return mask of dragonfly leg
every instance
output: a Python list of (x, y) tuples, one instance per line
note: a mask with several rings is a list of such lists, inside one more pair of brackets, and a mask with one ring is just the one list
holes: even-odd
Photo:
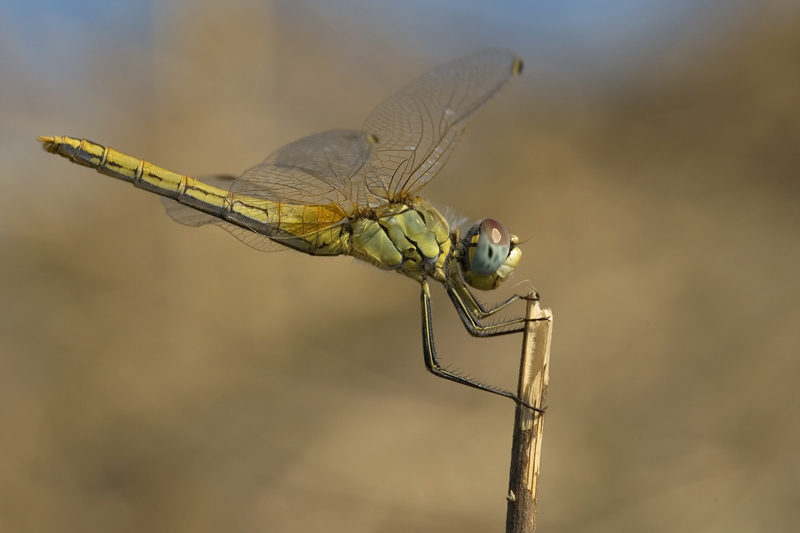
[[(491, 316), (517, 300), (527, 300), (531, 297), (516, 295), (490, 309), (485, 309), (464, 284), (459, 280), (445, 284), (447, 292), (463, 324), (470, 334), (477, 337), (488, 337), (516, 333), (523, 331), (528, 320), (522, 317), (501, 321), (494, 324), (486, 325), (481, 324), (479, 320)], [(538, 299), (538, 295), (534, 297)]]
[(474, 318), (479, 319), (484, 319), (498, 312), (517, 300), (522, 300), (524, 301), (531, 300), (535, 301), (539, 299), (539, 294), (534, 292), (533, 296), (514, 295), (504, 301), (489, 308), (484, 307), (475, 297), (460, 277), (454, 276), (449, 278), (450, 284), (460, 297), (469, 307)]
[(437, 356), (434, 344), (432, 318), (429, 288), (427, 281), (422, 281), (421, 302), (423, 347), (425, 364), (428, 371), (436, 376), (478, 389), (512, 399), (518, 404), (540, 413), (544, 413), (544, 410), (530, 405), (511, 392), (484, 384), (446, 369), (441, 366)]

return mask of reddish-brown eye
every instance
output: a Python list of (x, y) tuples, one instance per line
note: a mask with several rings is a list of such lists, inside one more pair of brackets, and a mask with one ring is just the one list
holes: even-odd
[(510, 236), (506, 229), (501, 223), (496, 220), (487, 218), (482, 221), (481, 226), (481, 234), (488, 239), (491, 244), (503, 247), (510, 247)]
[(480, 225), (477, 244), (471, 259), (470, 266), (472, 271), (479, 276), (485, 276), (493, 274), (501, 266), (508, 256), (510, 251), (510, 237), (505, 227), (499, 222), (493, 219), (484, 219)]

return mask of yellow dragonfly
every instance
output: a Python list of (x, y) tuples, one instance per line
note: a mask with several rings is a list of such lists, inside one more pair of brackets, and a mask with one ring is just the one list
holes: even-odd
[(489, 48), (463, 57), (429, 71), (378, 105), (360, 130), (335, 130), (309, 136), (285, 146), (226, 186), (214, 186), (170, 171), (87, 140), (68, 137), (39, 137), (46, 150), (164, 197), (169, 216), (187, 226), (218, 225), (255, 249), (269, 251), (290, 248), (312, 255), (349, 255), (385, 270), (393, 270), (420, 283), (424, 359), (427, 369), (436, 376), (513, 399), (519, 404), (536, 410), (512, 393), (471, 379), (441, 366), (435, 350), (430, 300), (429, 279), (443, 284), (468, 332), (477, 338), (521, 332), (527, 319), (518, 318), (485, 325), (480, 322), (524, 296), (515, 295), (492, 308), (483, 307), (466, 285), (482, 290), (495, 289), (512, 274), (522, 257), (518, 239), (496, 220), (484, 218), (462, 234), (417, 192), (440, 171), (468, 124), (485, 105), (522, 71), (522, 60), (511, 51)]

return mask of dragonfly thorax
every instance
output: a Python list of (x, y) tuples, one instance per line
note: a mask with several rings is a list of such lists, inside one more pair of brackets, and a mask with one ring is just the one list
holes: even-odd
[(349, 240), (347, 254), (370, 263), (384, 270), (395, 270), (418, 281), (428, 276), (440, 279), (444, 277), (442, 268), (451, 248), (449, 225), (442, 215), (426, 201), (420, 198), (414, 198), (407, 202), (393, 202), (379, 207), (370, 213), (351, 220), (352, 234)]

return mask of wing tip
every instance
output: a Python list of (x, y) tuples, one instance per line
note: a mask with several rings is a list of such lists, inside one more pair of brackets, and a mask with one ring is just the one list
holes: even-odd
[(512, 74), (516, 76), (520, 75), (523, 70), (524, 66), (524, 63), (521, 57), (517, 56), (515, 56), (514, 61), (512, 67)]

